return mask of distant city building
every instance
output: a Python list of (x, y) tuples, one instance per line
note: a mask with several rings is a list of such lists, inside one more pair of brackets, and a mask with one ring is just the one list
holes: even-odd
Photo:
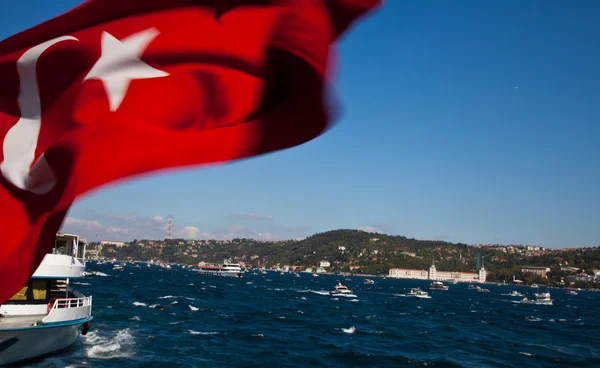
[(446, 280), (455, 280), (461, 282), (486, 282), (487, 273), (482, 265), (478, 273), (472, 272), (438, 271), (433, 263), (428, 272), (425, 270), (393, 268), (389, 270), (389, 277), (396, 278), (431, 280), (443, 281)]
[(567, 272), (576, 273), (580, 270), (579, 269), (578, 267), (562, 266), (561, 269), (561, 271)]
[(396, 278), (419, 279), (427, 280), (429, 276), (428, 275), (428, 271), (424, 270), (410, 269), (393, 268), (389, 270), (389, 277)]
[(316, 273), (324, 273), (326, 272), (324, 268), (323, 267), (319, 267), (316, 269)]
[(320, 267), (323, 268), (330, 267), (330, 262), (328, 261), (320, 261)]
[(104, 240), (99, 243), (102, 245), (107, 245), (109, 244), (114, 245), (120, 248), (121, 247), (125, 245), (125, 242), (119, 241), (108, 240)]
[(550, 268), (546, 267), (522, 267), (521, 269), (521, 273), (526, 274), (524, 273), (529, 273), (537, 275), (542, 277), (546, 277), (548, 272), (550, 272)]

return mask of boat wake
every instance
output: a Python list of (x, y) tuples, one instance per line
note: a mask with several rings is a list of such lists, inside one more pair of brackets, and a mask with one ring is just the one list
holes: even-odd
[(330, 293), (329, 291), (321, 290), (322, 291), (314, 290), (298, 290), (298, 292), (300, 292), (304, 293), (308, 292), (320, 295), (330, 295)]
[[(353, 294), (335, 294), (336, 297), (340, 297), (353, 298), (357, 298), (357, 295)], [(328, 292), (327, 294), (329, 294)]]
[(107, 360), (110, 359), (129, 358), (133, 356), (134, 352), (135, 339), (128, 328), (109, 335), (99, 334), (95, 331), (91, 331), (86, 335), (77, 340), (73, 348), (62, 354), (46, 358), (33, 364), (26, 366), (33, 368), (76, 367), (87, 366), (88, 362), (86, 360), (90, 358)]
[(91, 330), (87, 335), (83, 337), (83, 343), (86, 348), (86, 353), (87, 357), (104, 359), (127, 358), (131, 356), (133, 352), (133, 347), (135, 344), (135, 340), (129, 329), (128, 328), (119, 331), (113, 336), (103, 336)]

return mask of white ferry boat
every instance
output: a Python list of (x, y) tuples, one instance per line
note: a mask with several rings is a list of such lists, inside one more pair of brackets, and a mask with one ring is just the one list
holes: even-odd
[(418, 287), (419, 288), (411, 288), (411, 291), (406, 295), (409, 296), (420, 298), (431, 298), (431, 296), (429, 296), (427, 292), (422, 290)]
[(536, 298), (535, 300), (530, 300), (526, 297), (521, 300), (521, 303), (527, 304), (546, 305), (553, 305), (553, 301), (549, 292), (545, 292), (547, 293), (536, 293), (534, 294)]
[(85, 257), (86, 242), (75, 235), (57, 233), (53, 249), (45, 257), (26, 285), (0, 307), (0, 365), (13, 364), (44, 356), (64, 349), (73, 344), (79, 334), (86, 335), (94, 319), (91, 315), (92, 297), (87, 297), (69, 285), (71, 279), (83, 277), (86, 262)]
[(236, 263), (223, 263), (222, 265), (206, 264), (202, 262), (198, 264), (198, 273), (208, 275), (226, 276), (235, 277), (242, 277), (244, 273), (241, 269), (240, 265)]
[(443, 283), (439, 281), (435, 281), (430, 285), (430, 289), (433, 290), (441, 290), (445, 291), (449, 289), (449, 286), (443, 284)]
[(335, 286), (335, 290), (330, 292), (330, 295), (353, 295), (351, 290), (350, 290), (345, 286), (343, 285), (338, 281)]

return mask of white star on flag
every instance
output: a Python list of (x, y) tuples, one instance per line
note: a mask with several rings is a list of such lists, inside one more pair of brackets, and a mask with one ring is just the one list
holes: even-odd
[(84, 79), (84, 80), (93, 79), (101, 80), (103, 84), (107, 94), (111, 111), (117, 111), (125, 96), (130, 83), (133, 79), (144, 79), (168, 76), (170, 74), (152, 67), (140, 59), (144, 51), (159, 33), (154, 27), (134, 34), (120, 41), (107, 32), (103, 32), (101, 40), (101, 56)]

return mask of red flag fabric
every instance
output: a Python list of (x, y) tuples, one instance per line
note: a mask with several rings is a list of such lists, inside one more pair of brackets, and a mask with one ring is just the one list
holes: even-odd
[(0, 222), (3, 232), (0, 250), (0, 301), (7, 300), (26, 283), (50, 248), (69, 207), (78, 196), (102, 185), (121, 179), (162, 169), (191, 165), (220, 163), (275, 151), (301, 144), (321, 134), (331, 120), (324, 92), (327, 83), (331, 48), (353, 20), (378, 5), (379, 0), (90, 0), (69, 12), (0, 42), (0, 138), (2, 145), (0, 156)]

